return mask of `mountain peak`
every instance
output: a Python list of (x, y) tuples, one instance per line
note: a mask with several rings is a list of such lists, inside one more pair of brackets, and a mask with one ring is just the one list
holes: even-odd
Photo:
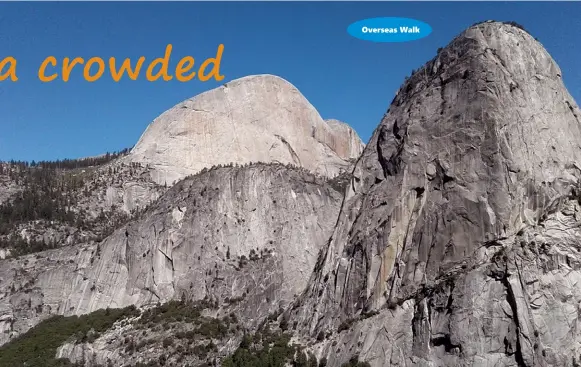
[[(560, 69), (541, 44), (520, 27), (500, 22), (484, 22), (468, 28), (438, 52), (437, 56), (417, 71), (403, 84), (357, 163), (334, 233), (321, 255), (307, 292), (303, 295), (291, 321), (303, 324), (302, 332), (316, 336), (322, 329), (350, 330), (339, 337), (344, 346), (366, 343), (359, 356), (377, 366), (412, 364), (431, 365), (516, 364), (524, 366), (564, 365), (580, 352), (573, 341), (551, 337), (543, 320), (558, 320), (551, 301), (570, 291), (550, 287), (540, 293), (537, 284), (550, 284), (555, 277), (568, 277), (569, 268), (548, 254), (566, 252), (575, 259), (580, 230), (569, 231), (565, 218), (581, 209), (575, 198), (581, 176), (581, 112), (562, 82)], [(350, 358), (347, 354), (337, 355), (331, 345), (328, 353), (330, 365), (339, 365)], [(516, 350), (514, 360), (498, 362), (497, 349)], [(472, 332), (489, 328), (488, 320), (495, 320), (494, 336)], [(567, 321), (555, 321), (554, 330), (568, 330)], [(540, 240), (543, 244), (543, 255), (536, 250)], [(567, 350), (567, 356), (550, 352)], [(354, 320), (366, 320), (353, 325)]]
[(230, 81), (224, 84), (223, 87), (229, 87), (250, 82), (267, 83), (273, 83), (287, 86), (292, 89), (297, 89), (294, 85), (287, 80), (277, 75), (271, 74), (256, 74), (254, 75), (250, 75), (238, 78)]
[(293, 85), (284, 79), (273, 75), (265, 74), (249, 76), (237, 79), (187, 100), (166, 111), (151, 123), (130, 154), (130, 160), (151, 165), (155, 171), (154, 181), (169, 184), (183, 177), (214, 165), (234, 163), (242, 164), (254, 162), (276, 162), (296, 165), (326, 176), (334, 176), (347, 169), (350, 160), (358, 156), (364, 146), (353, 129), (334, 129), (325, 123), (317, 111)]

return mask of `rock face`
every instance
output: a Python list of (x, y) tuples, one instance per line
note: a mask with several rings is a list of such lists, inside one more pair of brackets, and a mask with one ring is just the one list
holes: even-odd
[(99, 244), (69, 247), (0, 262), (0, 332), (1, 341), (26, 330), (50, 314), (81, 314), (108, 307), (119, 308), (133, 304), (139, 306), (176, 299), (199, 300), (205, 299), (217, 303), (227, 312), (235, 312), (245, 327), (253, 327), (271, 313), (285, 307), (305, 288), (320, 249), (330, 235), (339, 211), (342, 195), (323, 179), (301, 169), (275, 164), (256, 164), (251, 166), (217, 168), (183, 180), (167, 192), (138, 218), (119, 229)]
[(401, 88), (359, 160), (329, 245), (322, 252), (308, 289), (290, 316), (299, 323), (299, 334), (314, 336), (336, 331), (318, 345), (319, 356), (326, 355), (331, 366), (338, 366), (355, 354), (373, 366), (573, 366), (579, 363), (581, 339), (579, 318), (581, 267), (581, 214), (577, 194), (581, 160), (581, 112), (562, 82), (560, 69), (536, 39), (518, 27), (497, 22), (487, 22), (468, 28), (414, 75)]
[[(173, 299), (205, 300), (216, 305), (218, 318), (233, 313), (250, 330), (268, 315), (285, 308), (278, 325), (291, 325), (297, 339), (334, 367), (359, 358), (374, 367), (405, 366), (577, 366), (581, 365), (581, 182), (581, 112), (563, 84), (560, 69), (540, 43), (516, 25), (488, 21), (468, 28), (404, 83), (356, 164), (350, 180), (345, 173), (329, 180), (277, 163), (215, 168), (180, 181), (137, 218), (117, 230), (100, 244), (82, 244), (0, 262), (0, 332), (0, 343), (30, 327), (49, 314), (79, 314), (106, 307), (148, 305)], [(274, 161), (289, 162), (329, 176), (340, 172), (362, 147), (353, 131), (338, 121), (323, 121), (291, 84), (270, 76), (247, 77), (199, 96), (167, 112), (151, 125), (130, 156), (131, 160), (152, 165), (159, 183), (223, 162)], [(64, 344), (57, 354), (79, 360), (94, 358), (100, 364), (112, 356), (118, 365), (127, 361), (114, 342), (128, 330), (119, 325), (92, 344)], [(235, 347), (234, 338), (225, 342), (221, 353)], [(115, 192), (107, 192), (106, 199), (121, 201)], [(165, 338), (169, 329), (156, 331)]]
[(345, 124), (334, 121), (326, 123), (315, 109), (295, 87), (283, 79), (270, 75), (259, 75), (241, 78), (187, 100), (165, 112), (151, 123), (131, 152), (128, 160), (150, 165), (156, 170), (152, 178), (159, 184), (170, 184), (188, 175), (196, 173), (203, 168), (221, 164), (263, 162), (289, 163), (329, 177), (335, 176), (349, 167), (349, 161), (358, 157), (363, 149), (363, 144), (353, 129)]

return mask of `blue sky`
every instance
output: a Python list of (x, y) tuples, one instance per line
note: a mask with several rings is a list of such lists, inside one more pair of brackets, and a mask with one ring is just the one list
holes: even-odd
[[(183, 100), (242, 76), (266, 73), (279, 75), (294, 84), (318, 110), (324, 118), (334, 118), (349, 122), (367, 142), (406, 75), (433, 57), (438, 47), (444, 46), (457, 34), (475, 22), (488, 19), (514, 20), (522, 24), (541, 41), (562, 68), (564, 81), (577, 101), (581, 103), (581, 21), (581, 3), (562, 2), (500, 3), (369, 2), (219, 3), (154, 2), (50, 3), (0, 3), (0, 59), (12, 55), (18, 59), (18, 82), (0, 82), (0, 160), (37, 160), (84, 157), (133, 146), (148, 124), (161, 113)], [(117, 84), (107, 75), (93, 84), (85, 81), (79, 72), (73, 74), (69, 82), (56, 81), (44, 84), (37, 79), (37, 68), (46, 56), (67, 57), (137, 58), (144, 55), (148, 60), (162, 56), (167, 43), (173, 44), (172, 67), (184, 56), (190, 55), (200, 61), (215, 55), (218, 44), (225, 44), (220, 72), (226, 76), (222, 82), (193, 80), (184, 84), (176, 80), (149, 82), (142, 76), (137, 82), (126, 78)], [(434, 32), (428, 37), (408, 43), (371, 43), (352, 38), (346, 31), (348, 25), (358, 20), (382, 16), (409, 17), (429, 23)]]

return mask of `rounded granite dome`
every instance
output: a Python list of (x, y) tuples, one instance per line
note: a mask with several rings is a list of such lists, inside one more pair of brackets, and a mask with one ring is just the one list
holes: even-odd
[(256, 75), (233, 80), (218, 88), (202, 93), (175, 106), (162, 114), (150, 124), (130, 154), (129, 160), (151, 165), (154, 169), (154, 181), (170, 184), (186, 176), (215, 165), (232, 163), (243, 164), (253, 162), (277, 162), (296, 165), (326, 176), (333, 176), (350, 166), (348, 161), (361, 153), (363, 145), (354, 130), (347, 126), (338, 128), (325, 122), (316, 110), (294, 86), (282, 78), (271, 75)]

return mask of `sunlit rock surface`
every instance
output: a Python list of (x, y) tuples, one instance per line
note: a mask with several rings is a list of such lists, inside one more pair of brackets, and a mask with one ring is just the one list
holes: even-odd
[(151, 123), (131, 152), (129, 160), (154, 167), (153, 179), (158, 183), (170, 185), (177, 180), (211, 166), (232, 163), (244, 164), (254, 162), (276, 162), (303, 167), (318, 174), (332, 177), (349, 168), (351, 160), (359, 156), (364, 146), (353, 129), (347, 125), (336, 121), (325, 122), (316, 110), (294, 86), (282, 78), (271, 75), (257, 75), (237, 79), (217, 88), (198, 95), (175, 106), (162, 114)]

